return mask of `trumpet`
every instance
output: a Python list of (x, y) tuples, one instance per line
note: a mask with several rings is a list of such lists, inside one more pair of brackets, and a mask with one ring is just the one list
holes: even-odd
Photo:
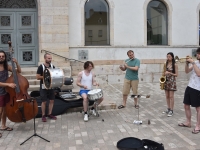
[(175, 62), (186, 62), (186, 59), (192, 59), (192, 57), (188, 56), (181, 58), (180, 58), (177, 56), (175, 56)]

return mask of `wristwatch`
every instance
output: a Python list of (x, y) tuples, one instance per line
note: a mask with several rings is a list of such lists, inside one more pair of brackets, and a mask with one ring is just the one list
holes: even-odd
[(194, 61), (190, 64), (194, 65), (196, 63)]

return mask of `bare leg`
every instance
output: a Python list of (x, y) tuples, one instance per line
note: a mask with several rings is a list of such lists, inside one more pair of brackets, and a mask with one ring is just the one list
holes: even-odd
[(5, 107), (2, 107), (2, 112), (1, 121), (2, 121), (1, 125), (1, 129), (5, 129), (6, 127), (6, 116)]
[(167, 108), (170, 108), (170, 98), (169, 91), (165, 90), (166, 100), (167, 104)]
[(186, 118), (186, 122), (184, 124), (188, 126), (191, 126), (191, 112), (190, 105), (188, 105), (184, 104), (185, 112)]
[(167, 107), (170, 108), (172, 111), (174, 107), (174, 91), (169, 91), (169, 95), (170, 105), (169, 106), (171, 107)]
[(41, 108), (42, 112), (42, 116), (46, 115), (45, 114), (46, 102), (47, 101), (43, 102), (42, 101)]
[(197, 121), (196, 125), (195, 130), (200, 130), (200, 107), (196, 107), (197, 115)]
[(129, 97), (127, 95), (123, 95), (123, 106), (126, 106), (127, 97)]
[(0, 121), (2, 121), (2, 119), (3, 107), (0, 107)]
[(81, 95), (83, 99), (83, 102), (84, 112), (87, 112), (88, 108), (88, 99), (86, 94), (84, 93)]
[(50, 100), (49, 105), (49, 112), (48, 113), (49, 115), (52, 114), (53, 104), (54, 106), (54, 100)]
[[(4, 108), (0, 107), (0, 122), (2, 119), (2, 115), (3, 109)], [(0, 139), (2, 137), (2, 133), (0, 133)]]

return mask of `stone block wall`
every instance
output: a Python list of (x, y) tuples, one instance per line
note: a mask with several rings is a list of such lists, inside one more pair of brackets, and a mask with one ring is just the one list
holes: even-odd
[[(69, 57), (69, 37), (68, 24), (69, 26), (68, 17), (68, 1), (66, 0), (38, 0), (38, 9), (39, 35), (39, 51), (43, 49), (44, 49), (65, 57)], [(69, 62), (65, 61), (66, 60), (62, 58), (55, 55), (51, 55), (53, 56), (53, 63), (58, 66), (64, 67), (65, 66), (69, 66)], [(39, 52), (40, 56), (38, 64), (39, 64), (44, 61), (43, 55), (45, 54)]]
[[(94, 71), (97, 78), (95, 79), (99, 82), (116, 83), (120, 83), (124, 81), (125, 72), (121, 71), (119, 68), (119, 64), (123, 64), (123, 61), (119, 60), (107, 60), (103, 61), (93, 61), (93, 62), (95, 66)], [(141, 60), (141, 65), (139, 71), (139, 81), (140, 83), (144, 82), (148, 83), (158, 83), (160, 78), (162, 74), (163, 67), (165, 60), (163, 59), (158, 60), (150, 59), (148, 60)], [(184, 71), (185, 67), (185, 63), (178, 63), (178, 74), (177, 81), (189, 80), (189, 74), (186, 74)], [(79, 72), (83, 70), (83, 63), (71, 62), (71, 70), (72, 76), (76, 78)]]

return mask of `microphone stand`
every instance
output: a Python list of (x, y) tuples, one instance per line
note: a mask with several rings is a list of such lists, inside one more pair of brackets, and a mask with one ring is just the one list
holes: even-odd
[[(46, 142), (50, 142), (50, 141), (40, 136), (36, 133), (35, 120), (35, 115), (34, 117), (34, 134), (28, 138), (23, 142), (19, 145), (22, 145), (23, 144), (30, 139), (35, 136), (36, 136), (46, 141)], [(33, 115), (35, 113), (34, 108), (34, 101), (32, 98), (31, 102), (33, 103)], [(30, 99), (28, 100), (23, 100), (25, 101), (29, 101), (30, 103)]]

